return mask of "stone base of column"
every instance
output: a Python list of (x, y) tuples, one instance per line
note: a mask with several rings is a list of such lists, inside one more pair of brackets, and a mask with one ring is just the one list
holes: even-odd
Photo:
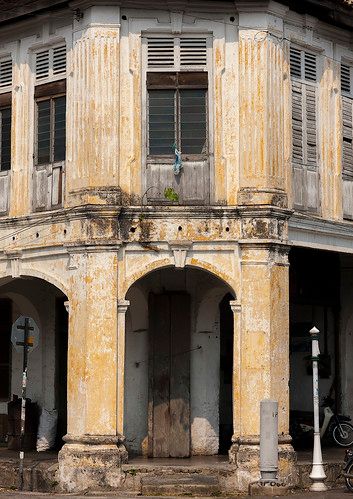
[[(248, 492), (250, 484), (258, 481), (260, 477), (260, 465), (259, 458), (260, 454), (259, 437), (254, 435), (254, 437), (238, 438), (233, 439), (233, 443), (229, 451), (229, 461), (237, 466), (236, 473), (236, 484), (237, 490), (241, 491)], [(283, 436), (279, 438), (279, 472), (278, 477), (282, 484), (286, 486), (293, 487), (298, 483), (297, 459), (296, 454), (291, 444), (291, 436)]]
[(59, 469), (58, 476), (59, 485), (62, 490), (68, 492), (82, 492), (86, 490), (112, 489), (120, 486), (123, 476), (121, 469), (121, 464), (126, 463), (128, 458), (128, 454), (123, 443), (125, 437), (119, 436), (101, 436), (87, 435), (76, 437), (67, 434), (64, 438), (65, 444), (59, 453), (58, 458)]

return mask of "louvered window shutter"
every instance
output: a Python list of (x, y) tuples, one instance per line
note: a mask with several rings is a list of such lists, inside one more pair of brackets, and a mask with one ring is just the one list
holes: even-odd
[(52, 48), (41, 51), (36, 54), (36, 79), (38, 80), (58, 75), (65, 74), (66, 70), (66, 45), (56, 47)]
[(316, 86), (305, 81), (316, 83), (317, 77), (317, 56), (308, 52), (291, 47), (290, 50), (290, 68), (292, 79), (292, 127), (293, 149), (293, 161), (317, 167), (317, 130), (316, 107)]
[(148, 67), (168, 67), (174, 65), (174, 38), (148, 38)]
[(353, 137), (352, 132), (352, 122), (353, 118), (352, 111), (352, 99), (344, 96), (342, 99), (343, 130), (343, 142), (342, 161), (343, 177), (353, 179), (353, 154), (352, 141)]
[(0, 87), (4, 87), (8, 86), (12, 84), (12, 60), (10, 57), (9, 59), (5, 59), (0, 61)]
[(59, 47), (55, 47), (53, 50), (53, 74), (56, 75), (60, 74), (65, 73), (66, 69), (66, 46), (64, 45)]
[(316, 89), (314, 86), (306, 85), (306, 105), (305, 109), (306, 113), (306, 160), (308, 165), (317, 166), (317, 138), (316, 140), (317, 134), (316, 109)]
[(302, 163), (303, 161), (303, 101), (302, 86), (299, 82), (293, 81), (292, 84), (292, 125), (293, 147), (293, 159), (295, 162)]
[(207, 62), (207, 55), (206, 38), (180, 38), (180, 65), (184, 67), (187, 66), (205, 66)]
[(345, 65), (341, 63), (341, 88), (342, 92), (345, 92), (350, 93), (351, 91), (351, 70), (350, 66)]
[(207, 63), (207, 42), (206, 38), (185, 37), (181, 38), (153, 37), (147, 38), (147, 56), (148, 68), (170, 68), (176, 70), (184, 69), (188, 67), (193, 68), (197, 68), (206, 67)]
[(49, 49), (36, 53), (36, 78), (38, 79), (45, 78), (49, 76), (49, 69), (50, 65), (49, 56)]

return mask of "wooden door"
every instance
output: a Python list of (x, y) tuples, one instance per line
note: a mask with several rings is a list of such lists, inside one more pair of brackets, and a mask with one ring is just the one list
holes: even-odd
[(150, 320), (149, 335), (149, 425), (149, 457), (188, 457), (190, 453), (190, 299), (188, 294), (150, 294), (149, 307)]

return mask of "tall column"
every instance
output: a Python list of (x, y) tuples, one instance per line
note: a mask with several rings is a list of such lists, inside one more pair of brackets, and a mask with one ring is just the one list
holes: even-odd
[(118, 168), (119, 146), (118, 136), (119, 110), (119, 48), (120, 26), (120, 8), (116, 6), (108, 6), (96, 5), (82, 11), (83, 17), (75, 22), (73, 46), (68, 58), (67, 107), (70, 111), (67, 124), (66, 194), (66, 204), (70, 206), (83, 203), (98, 204), (110, 203), (120, 196), (118, 186)]
[(320, 172), (322, 189), (321, 196), (321, 203), (322, 217), (327, 219), (342, 219), (343, 215), (342, 196), (342, 126), (341, 124), (342, 116), (340, 86), (340, 64), (328, 57), (324, 59), (323, 72), (319, 84), (319, 111), (320, 115), (319, 124), (320, 148), (321, 168)]
[(125, 341), (126, 343), (125, 334), (125, 324), (126, 312), (130, 303), (128, 300), (118, 300), (118, 342), (117, 346), (118, 356), (117, 388), (117, 429), (120, 434), (123, 434), (124, 430), (124, 409), (125, 387)]
[(83, 249), (74, 247), (69, 266), (71, 273), (70, 292), (68, 363), (68, 432), (64, 439), (66, 443), (59, 454), (59, 474), (61, 486), (69, 491), (81, 491), (91, 486), (115, 487), (120, 484), (121, 476), (119, 466), (128, 456), (122, 443), (124, 438), (117, 432), (117, 352), (118, 330), (117, 295), (117, 252), (92, 247)]
[(239, 12), (239, 83), (240, 173), (240, 187), (238, 195), (238, 205), (262, 205), (287, 206), (285, 148), (284, 79), (289, 77), (285, 46), (283, 40), (283, 16), (288, 8), (271, 2), (271, 12), (266, 14), (267, 2), (235, 2)]
[(237, 474), (240, 490), (245, 490), (250, 482), (259, 479), (259, 441), (260, 419), (260, 400), (267, 398), (277, 400), (279, 407), (279, 458), (280, 476), (289, 483), (293, 483), (295, 454), (290, 443), (289, 428), (289, 291), (288, 245), (278, 242), (242, 240), (241, 246), (242, 281), (241, 300), (241, 325), (236, 327), (234, 357), (237, 361), (239, 373), (235, 378), (237, 382), (234, 388), (234, 400), (236, 417), (232, 447), (230, 453), (230, 460), (238, 465)]
[(31, 176), (33, 160), (33, 141), (34, 137), (33, 118), (33, 77), (30, 66), (28, 63), (28, 52), (29, 48), (35, 41), (35, 37), (29, 37), (21, 41), (17, 48), (15, 60), (13, 67), (12, 117), (11, 139), (11, 174), (9, 216), (13, 217), (30, 214), (31, 212)]

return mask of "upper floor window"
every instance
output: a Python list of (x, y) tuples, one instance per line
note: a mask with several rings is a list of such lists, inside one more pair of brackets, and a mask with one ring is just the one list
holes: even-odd
[(317, 56), (307, 51), (291, 47), (290, 50), (290, 68), (292, 84), (292, 158), (294, 170), (294, 203), (297, 208), (306, 210), (317, 211), (319, 206), (318, 171), (317, 123), (317, 106), (316, 101), (317, 97), (316, 93), (317, 83)]
[(0, 94), (0, 171), (5, 171), (10, 170), (11, 166), (11, 93), (7, 93), (5, 94)]
[(147, 77), (148, 95), (148, 150), (149, 156), (174, 156), (176, 148), (180, 153), (182, 158), (207, 154), (207, 88), (208, 84), (207, 73), (166, 73), (148, 73)]
[(66, 80), (61, 80), (56, 82), (40, 85), (35, 88), (36, 114), (35, 167), (35, 208), (38, 209), (52, 208), (62, 204), (64, 165), (66, 150)]
[(164, 201), (163, 192), (171, 187), (177, 194), (173, 201), (189, 204), (204, 204), (209, 198), (210, 163), (209, 158), (210, 145), (209, 140), (209, 109), (208, 78), (210, 63), (210, 39), (205, 37), (187, 35), (181, 36), (148, 37), (145, 41), (146, 93), (146, 191), (149, 199)]

